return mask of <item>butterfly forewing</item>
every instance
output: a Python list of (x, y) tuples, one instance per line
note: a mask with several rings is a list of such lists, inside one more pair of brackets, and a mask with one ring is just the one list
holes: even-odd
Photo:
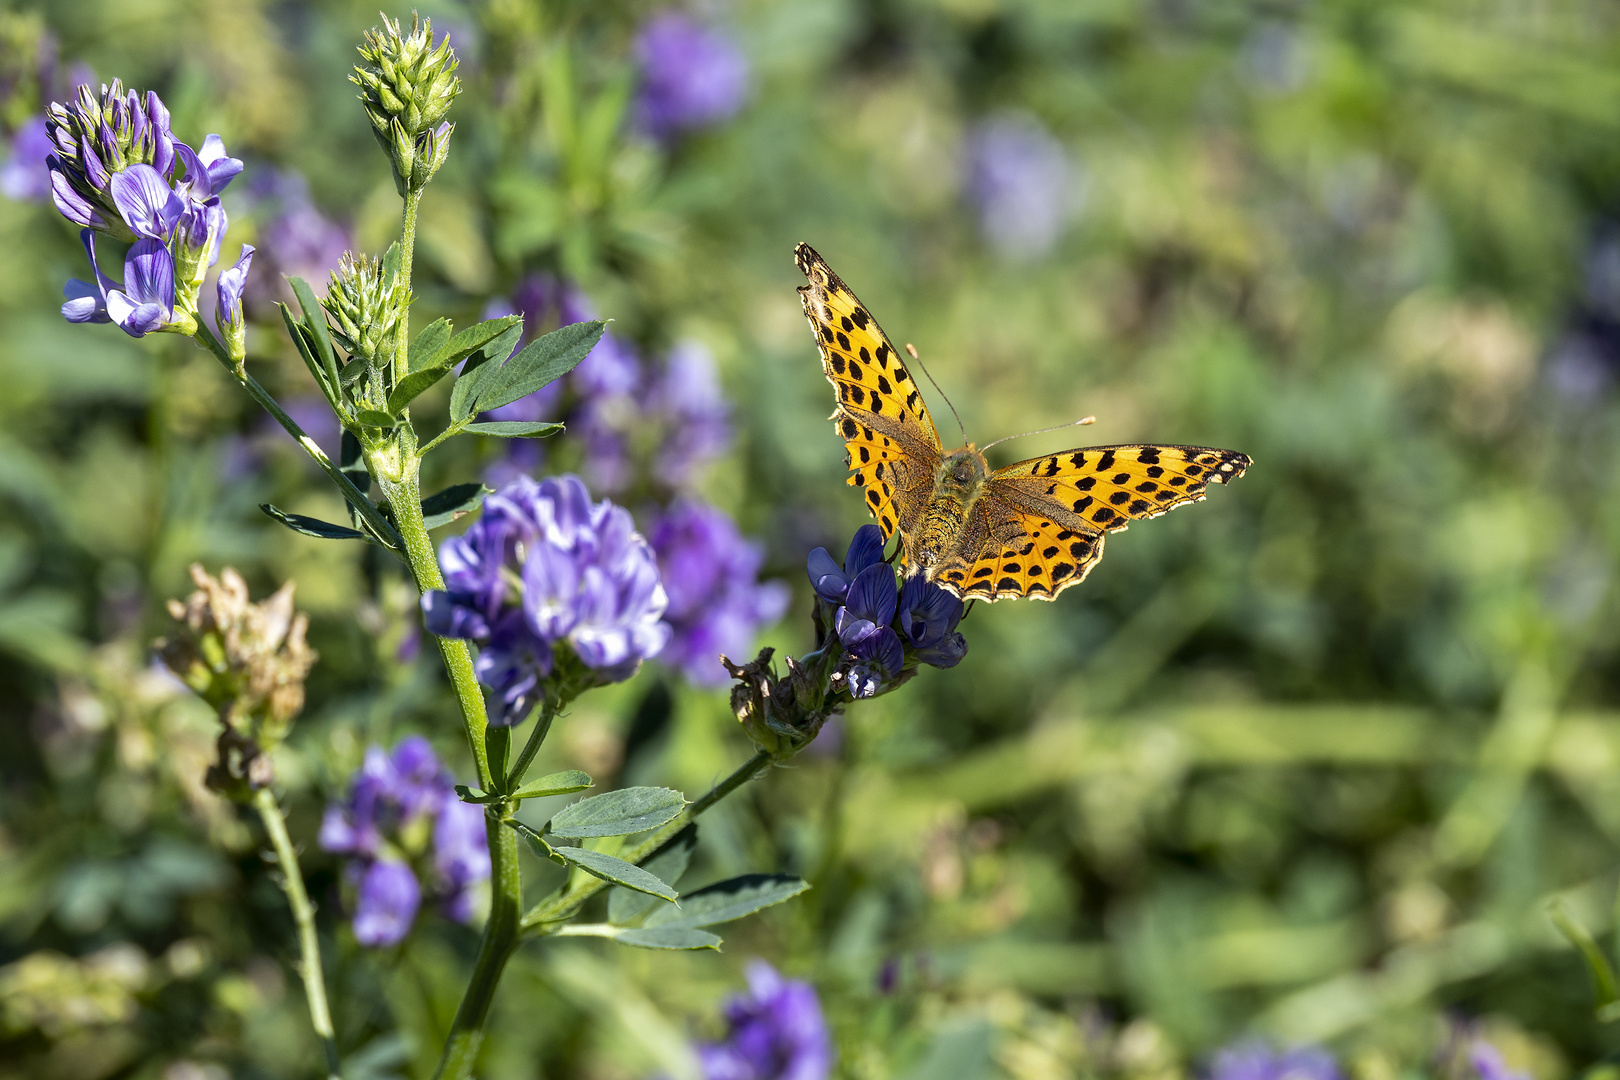
[(992, 473), (963, 533), (977, 532), (988, 539), (938, 568), (937, 581), (961, 595), (989, 600), (1026, 597), (1050, 599), (1083, 579), (1102, 555), (1105, 532), (1124, 530), (1132, 520), (1155, 517), (1175, 507), (1204, 499), (1207, 485), (1241, 476), (1251, 462), (1247, 455), (1217, 448), (1147, 444), (1128, 444), (1075, 449), (1020, 462)]
[(902, 525), (907, 532), (924, 509), (942, 453), (938, 435), (917, 386), (898, 353), (866, 308), (812, 248), (802, 243), (794, 251), (797, 264), (810, 283), (799, 289), (803, 308), (815, 334), (825, 374), (836, 390), (838, 404), (832, 418), (845, 445), (852, 474), (847, 482), (863, 488), (866, 505), (888, 539)]

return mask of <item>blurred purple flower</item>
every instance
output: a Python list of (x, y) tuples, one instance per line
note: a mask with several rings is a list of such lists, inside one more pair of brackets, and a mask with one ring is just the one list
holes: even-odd
[(275, 318), (275, 301), (291, 302), (293, 298), (283, 278), (293, 276), (304, 278), (319, 292), (351, 244), (346, 230), (323, 215), (310, 198), (307, 180), (293, 169), (257, 169), (245, 192), (246, 211), (258, 222), (260, 272), (248, 283), (244, 298), (249, 315), (260, 320)]
[(747, 60), (730, 36), (678, 12), (667, 11), (654, 16), (638, 31), (633, 50), (641, 69), (641, 82), (634, 105), (637, 126), (659, 140), (669, 141), (682, 132), (712, 126), (739, 113), (748, 95), (749, 70)]
[[(454, 795), (452, 781), (425, 738), (413, 735), (402, 740), (390, 755), (377, 746), (369, 747), (346, 799), (327, 805), (319, 833), (320, 846), (326, 851), (351, 856), (348, 872), (358, 891), (353, 927), (357, 940), (368, 946), (394, 945), (408, 933), (421, 899), (419, 879), (411, 861), (432, 868), (431, 878), (449, 916), (465, 923), (475, 917), (474, 887), (489, 876), (490, 864), (480, 808), (460, 802)], [(431, 863), (425, 848), (431, 840)]]
[(660, 479), (678, 489), (692, 480), (698, 468), (723, 452), (730, 441), (729, 407), (722, 393), (711, 352), (701, 344), (689, 340), (676, 346), (667, 358), (660, 376), (646, 389), (645, 410), (662, 418), (664, 434), (656, 460)]
[(363, 866), (358, 872), (356, 909), (353, 920), (353, 931), (358, 942), (365, 947), (385, 947), (397, 944), (407, 936), (415, 917), (420, 901), (420, 885), (409, 865), (389, 859), (382, 859)]
[(842, 604), (848, 592), (850, 583), (856, 575), (870, 566), (882, 561), (885, 543), (882, 531), (877, 524), (867, 524), (858, 529), (850, 544), (842, 568), (835, 562), (825, 548), (819, 547), (810, 552), (807, 569), (813, 588), (819, 598), (833, 604)]
[(497, 691), (492, 724), (520, 723), (538, 700), (543, 680), (552, 673), (554, 647), (565, 643), (600, 684), (627, 679), (644, 659), (657, 655), (669, 641), (672, 628), (661, 619), (668, 604), (653, 552), (635, 528), (628, 512), (606, 500), (593, 503), (583, 482), (570, 475), (539, 482), (521, 476), (486, 499), (480, 519), (462, 536), (445, 541), (439, 552), (447, 588), (428, 592), (422, 598), (425, 626), (436, 635), (471, 639), (482, 646), (476, 666), (481, 682)]
[(981, 122), (968, 137), (965, 149), (966, 195), (979, 216), (980, 231), (986, 242), (1003, 256), (1018, 259), (1037, 257), (1049, 251), (1061, 236), (1074, 204), (1073, 187), (1076, 177), (1063, 148), (1036, 119), (1024, 114), (1006, 114)]
[(749, 994), (729, 1001), (724, 1012), (730, 1029), (725, 1042), (697, 1047), (706, 1080), (825, 1080), (831, 1073), (834, 1049), (815, 991), (809, 984), (785, 979), (762, 960), (753, 962), (748, 969)]
[(47, 160), (54, 147), (47, 131), (45, 117), (39, 116), (28, 120), (13, 134), (8, 146), (4, 164), (0, 166), (0, 195), (19, 201), (42, 201), (51, 195), (51, 180)]
[(1468, 1058), (1480, 1080), (1530, 1080), (1529, 1074), (1524, 1072), (1516, 1072), (1509, 1067), (1496, 1047), (1483, 1039), (1475, 1038), (1468, 1045)]
[(669, 604), (665, 617), (673, 628), (673, 637), (659, 659), (683, 672), (693, 683), (706, 686), (722, 686), (730, 679), (717, 657), (750, 653), (756, 631), (782, 617), (790, 598), (787, 586), (780, 581), (758, 582), (764, 551), (744, 538), (727, 515), (713, 507), (683, 498), (670, 507), (650, 531), (650, 541), (657, 556)]
[(1260, 1040), (1244, 1040), (1217, 1051), (1208, 1070), (1207, 1080), (1342, 1080), (1342, 1073), (1331, 1055), (1320, 1047), (1304, 1046), (1279, 1052)]

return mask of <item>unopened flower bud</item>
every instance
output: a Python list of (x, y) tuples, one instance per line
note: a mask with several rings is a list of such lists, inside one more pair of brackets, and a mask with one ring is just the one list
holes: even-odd
[(359, 50), (365, 63), (355, 67), (350, 79), (363, 91), (360, 96), (378, 143), (389, 154), (400, 194), (421, 189), (438, 166), (432, 164), (436, 154), (427, 144), (460, 91), (460, 79), (454, 74), (459, 62), (450, 47), (448, 34), (435, 46), (430, 20), (419, 20), (414, 14), (410, 33), (402, 33), (400, 21), (384, 18), (382, 27), (368, 32)]
[(780, 762), (794, 756), (814, 739), (834, 710), (826, 707), (825, 696), (816, 685), (818, 677), (825, 678), (818, 670), (805, 668), (791, 657), (787, 659), (789, 674), (784, 678), (777, 677), (771, 664), (774, 649), (764, 647), (755, 660), (739, 666), (723, 655), (720, 662), (737, 682), (731, 689), (731, 707), (752, 742)]
[(408, 304), (410, 298), (397, 296), (395, 278), (386, 272), (379, 260), (346, 253), (331, 276), (328, 292), (323, 304), (332, 320), (334, 337), (352, 356), (363, 359), (368, 365), (389, 360), (393, 354), (400, 313)]

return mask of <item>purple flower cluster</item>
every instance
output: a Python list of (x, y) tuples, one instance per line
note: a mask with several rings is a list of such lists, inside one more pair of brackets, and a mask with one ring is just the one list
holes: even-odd
[[(79, 225), (95, 281), (69, 281), (62, 313), (71, 322), (113, 322), (135, 338), (165, 328), (194, 331), (197, 295), (207, 269), (216, 263), (228, 221), (218, 196), (243, 167), (239, 160), (229, 157), (218, 135), (209, 135), (198, 152), (172, 136), (168, 110), (153, 91), (144, 97), (115, 81), (97, 93), (85, 85), (72, 106), (53, 104), (47, 113), (46, 130), (52, 146), (47, 159), (53, 200), (62, 214)], [(245, 245), (237, 265), (220, 278), (216, 321), (228, 339), (240, 339), (240, 298), (253, 250)], [(97, 265), (94, 243), (96, 231), (133, 243), (125, 259), (123, 285), (113, 282)]]
[[(608, 331), (571, 374), (523, 398), (485, 414), (490, 420), (563, 420), (583, 451), (581, 469), (594, 488), (614, 494), (629, 489), (637, 474), (631, 445), (647, 448), (658, 482), (677, 489), (691, 485), (705, 465), (727, 449), (731, 436), (729, 414), (709, 350), (694, 342), (679, 343), (662, 364), (649, 370), (630, 343)], [(525, 341), (557, 327), (597, 317), (588, 299), (574, 286), (544, 273), (527, 277), (509, 298), (487, 304), (484, 318), (521, 313), (525, 320)], [(515, 439), (489, 477), (497, 485), (540, 466), (543, 460), (537, 442)]]
[(1050, 250), (1060, 237), (1074, 205), (1074, 173), (1063, 148), (1037, 120), (1024, 114), (1009, 114), (983, 121), (968, 137), (965, 151), (966, 193), (979, 218), (980, 231), (986, 242), (1003, 256), (1015, 259), (1038, 257)]
[(884, 538), (877, 525), (869, 524), (856, 531), (841, 567), (824, 548), (813, 549), (806, 570), (826, 618), (836, 634), (845, 656), (834, 676), (854, 698), (872, 698), (894, 683), (905, 668), (921, 663), (940, 668), (954, 667), (967, 653), (967, 641), (957, 629), (964, 612), (963, 602), (943, 588), (913, 574), (897, 590), (895, 572), (883, 558)]
[(447, 589), (427, 592), (422, 599), (426, 627), (436, 635), (474, 640), (481, 646), (475, 667), (481, 682), (493, 691), (492, 724), (519, 724), (538, 702), (563, 646), (583, 665), (589, 685), (622, 681), (668, 644), (672, 629), (662, 618), (668, 603), (652, 550), (636, 529), (628, 512), (606, 500), (594, 504), (584, 483), (571, 475), (538, 482), (521, 476), (485, 500), (481, 517), (464, 535), (445, 541), (439, 552)]
[(1217, 1051), (1208, 1070), (1208, 1080), (1342, 1080), (1342, 1073), (1332, 1056), (1321, 1047), (1305, 1046), (1279, 1051), (1260, 1040), (1244, 1040)]
[(642, 72), (635, 104), (636, 125), (655, 138), (667, 142), (684, 132), (711, 126), (729, 119), (740, 111), (748, 95), (749, 65), (731, 37), (678, 12), (667, 11), (653, 17), (638, 31), (633, 50)]
[(677, 500), (650, 530), (650, 541), (657, 556), (669, 603), (665, 616), (673, 629), (672, 640), (659, 659), (682, 672), (694, 685), (723, 686), (730, 678), (718, 659), (721, 654), (738, 655), (748, 652), (759, 627), (776, 622), (786, 610), (791, 595), (784, 582), (757, 580), (764, 554), (759, 545), (746, 540), (724, 512), (694, 500)]
[[(55, 97), (76, 95), (82, 87), (95, 80), (87, 65), (76, 62), (64, 69), (59, 65), (58, 42), (48, 31), (39, 36), (31, 63), (23, 59), (20, 66), (0, 73), (0, 98), (8, 119), (15, 120), (18, 108), (30, 111)], [(20, 122), (5, 138), (4, 158), (0, 166), (0, 195), (16, 201), (44, 201), (51, 196), (51, 181), (46, 159), (54, 149), (43, 113), (35, 113)]]
[(55, 147), (47, 131), (45, 117), (38, 116), (28, 120), (13, 133), (8, 144), (4, 163), (0, 165), (0, 195), (18, 201), (41, 201), (51, 194), (50, 173), (45, 161)]
[(706, 1080), (824, 1080), (830, 1075), (834, 1058), (832, 1042), (815, 991), (809, 984), (786, 979), (761, 960), (748, 966), (749, 994), (732, 999), (724, 1009), (729, 1031), (725, 1042), (699, 1046), (698, 1055)]
[(452, 781), (425, 738), (415, 735), (402, 740), (390, 755), (375, 745), (369, 748), (347, 798), (327, 806), (318, 838), (323, 850), (350, 856), (345, 874), (357, 893), (352, 928), (360, 944), (375, 948), (397, 944), (408, 934), (422, 900), (422, 888), (416, 867), (429, 868), (431, 886), (449, 917), (465, 923), (474, 921), (481, 901), (479, 885), (490, 877), (491, 867), (481, 808), (460, 801), (454, 794)]
[(256, 220), (261, 273), (255, 276), (244, 297), (245, 308), (256, 319), (274, 318), (276, 301), (291, 302), (293, 297), (284, 279), (292, 276), (301, 277), (319, 292), (345, 252), (352, 246), (347, 230), (324, 215), (311, 199), (307, 180), (294, 170), (273, 168), (257, 170), (245, 193), (245, 210)]

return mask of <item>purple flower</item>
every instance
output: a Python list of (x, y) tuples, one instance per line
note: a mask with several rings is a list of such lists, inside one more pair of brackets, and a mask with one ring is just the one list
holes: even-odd
[(1342, 1075), (1332, 1056), (1321, 1047), (1307, 1046), (1278, 1051), (1258, 1040), (1245, 1040), (1217, 1051), (1208, 1072), (1208, 1080), (1341, 1080)]
[(360, 871), (357, 887), (357, 900), (352, 929), (358, 942), (366, 947), (385, 947), (398, 944), (409, 932), (419, 905), (421, 893), (419, 882), (408, 865), (387, 859), (374, 862)]
[(435, 825), (434, 838), (434, 860), (439, 879), (450, 892), (444, 902), (446, 914), (457, 921), (470, 924), (476, 916), (476, 885), (490, 877), (492, 864), (487, 843), (484, 812), (480, 806), (451, 799), (446, 801)]
[(1059, 239), (1073, 207), (1073, 173), (1063, 148), (1033, 116), (1010, 114), (984, 121), (968, 137), (966, 148), (966, 192), (979, 217), (980, 231), (987, 243), (1003, 255), (1015, 259), (1035, 257), (1047, 252)]
[(218, 274), (217, 293), (216, 323), (222, 336), (231, 341), (243, 328), (242, 297), (255, 248), (244, 244), (238, 261), (232, 266)]
[(673, 627), (672, 639), (659, 659), (683, 672), (687, 678), (698, 685), (719, 686), (730, 680), (717, 657), (749, 653), (757, 629), (782, 617), (790, 597), (785, 583), (757, 581), (764, 551), (744, 538), (727, 515), (713, 507), (685, 499), (677, 501), (658, 521), (650, 535), (669, 603), (665, 618)]
[(294, 276), (307, 280), (318, 293), (351, 245), (347, 232), (320, 212), (310, 197), (306, 179), (293, 170), (256, 169), (244, 195), (247, 208), (258, 224), (258, 256), (262, 271), (251, 279), (245, 291), (245, 307), (256, 319), (275, 317), (274, 303), (279, 300), (291, 303), (293, 298), (284, 278)]
[(748, 62), (729, 35), (703, 25), (682, 14), (670, 11), (655, 16), (640, 29), (633, 48), (642, 76), (634, 108), (639, 127), (656, 138), (667, 142), (682, 132), (713, 125), (734, 116), (742, 108), (748, 92)]
[(861, 572), (871, 566), (882, 561), (885, 543), (881, 529), (875, 524), (867, 524), (858, 529), (849, 546), (842, 569), (832, 558), (825, 548), (819, 546), (810, 553), (807, 570), (812, 586), (820, 599), (833, 604), (842, 604), (847, 596), (851, 581)]
[(346, 799), (327, 805), (318, 837), (322, 849), (351, 857), (347, 876), (356, 885), (355, 936), (364, 946), (394, 945), (407, 934), (421, 900), (421, 879), (430, 879), (451, 917), (467, 922), (474, 914), (473, 888), (491, 873), (481, 809), (456, 800), (451, 780), (426, 739), (415, 735), (402, 740), (390, 755), (377, 746), (369, 747)]
[(692, 480), (698, 467), (724, 452), (730, 440), (729, 409), (722, 392), (711, 352), (702, 344), (690, 340), (677, 345), (669, 354), (660, 377), (648, 387), (645, 409), (662, 417), (664, 433), (657, 457), (659, 477), (671, 486), (680, 487)]
[(125, 91), (118, 79), (103, 87), (99, 94), (88, 86), (81, 86), (74, 104), (53, 103), (46, 113), (46, 131), (52, 145), (47, 161), (53, 198), (62, 214), (79, 225), (109, 232), (122, 241), (131, 239), (130, 229), (123, 220), (111, 189), (112, 179), (136, 164), (148, 166), (166, 183), (176, 160), (176, 143), (171, 134), (169, 112), (155, 93), (149, 92), (143, 100), (135, 90)]
[(45, 117), (39, 116), (28, 120), (13, 134), (4, 164), (0, 166), (0, 194), (17, 201), (40, 201), (51, 195), (51, 175), (46, 161), (54, 149), (47, 130)]
[(187, 207), (186, 200), (172, 189), (162, 175), (148, 165), (136, 164), (118, 173), (109, 181), (110, 192), (124, 222), (136, 236), (167, 242)]
[(814, 989), (806, 983), (785, 979), (764, 962), (756, 961), (748, 968), (749, 994), (730, 1001), (724, 1011), (730, 1030), (725, 1042), (697, 1048), (706, 1080), (826, 1080), (834, 1063), (832, 1042)]
[(851, 583), (845, 605), (835, 613), (834, 626), (847, 655), (846, 675), (852, 696), (862, 698), (875, 696), (884, 682), (897, 676), (904, 664), (904, 650), (900, 637), (889, 625), (896, 615), (897, 601), (894, 572), (885, 562), (865, 568)]
[(905, 579), (898, 602), (900, 631), (918, 661), (940, 668), (954, 667), (967, 653), (966, 639), (956, 630), (964, 612), (964, 604), (960, 599), (934, 583), (925, 581), (920, 574)]
[(158, 240), (143, 238), (132, 245), (125, 259), (125, 286), (119, 286), (101, 272), (96, 262), (93, 231), (84, 228), (80, 234), (97, 279), (95, 284), (73, 279), (63, 288), (67, 301), (61, 308), (64, 318), (71, 322), (116, 322), (128, 335), (139, 338), (159, 328), (172, 318), (176, 295), (174, 265), (167, 248)]
[(543, 680), (552, 673), (555, 647), (566, 644), (599, 684), (627, 679), (644, 659), (657, 655), (668, 642), (672, 628), (661, 619), (667, 604), (654, 553), (636, 530), (628, 512), (606, 500), (594, 503), (578, 477), (564, 476), (539, 482), (521, 476), (485, 500), (482, 516), (464, 535), (445, 541), (439, 552), (447, 589), (426, 593), (422, 601), (426, 627), (440, 636), (468, 638), (480, 643), (479, 678), (497, 693), (492, 723), (520, 723), (536, 700)]
[(1508, 1067), (1500, 1052), (1491, 1044), (1483, 1039), (1476, 1038), (1471, 1041), (1468, 1048), (1468, 1058), (1480, 1080), (1530, 1080), (1529, 1074), (1515, 1071)]

